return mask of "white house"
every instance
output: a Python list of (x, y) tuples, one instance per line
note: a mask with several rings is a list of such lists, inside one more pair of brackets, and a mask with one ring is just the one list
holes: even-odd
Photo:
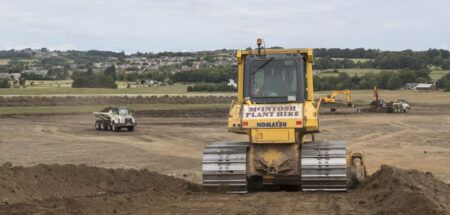
[(234, 86), (232, 87), (237, 88), (237, 84), (233, 79), (229, 79), (229, 83), (226, 85), (230, 86)]
[(434, 90), (435, 89), (434, 84), (419, 83), (418, 85), (417, 85), (413, 88), (411, 89), (418, 91)]

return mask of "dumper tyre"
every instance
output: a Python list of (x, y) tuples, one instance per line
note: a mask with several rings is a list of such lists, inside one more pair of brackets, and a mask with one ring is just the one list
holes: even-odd
[(113, 132), (117, 132), (121, 129), (120, 128), (116, 126), (115, 122), (112, 122), (112, 123), (111, 127)]
[(101, 121), (99, 120), (98, 119), (95, 123), (95, 126), (96, 130), (101, 130), (101, 124), (100, 126)]
[(128, 131), (130, 132), (134, 131), (134, 126), (131, 126), (127, 127)]
[(104, 131), (108, 130), (108, 126), (106, 121), (101, 121), (100, 126), (102, 131)]

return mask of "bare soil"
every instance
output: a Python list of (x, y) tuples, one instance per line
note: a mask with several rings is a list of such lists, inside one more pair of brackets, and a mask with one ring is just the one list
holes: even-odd
[(262, 192), (240, 195), (203, 193), (198, 185), (201, 181), (201, 156), (204, 146), (211, 142), (227, 140), (246, 141), (246, 136), (226, 132), (226, 116), (222, 112), (208, 115), (204, 109), (200, 113), (178, 112), (172, 116), (170, 112), (159, 115), (154, 111), (138, 113), (138, 126), (134, 132), (123, 131), (119, 133), (96, 131), (93, 126), (94, 118), (90, 115), (50, 115), (4, 116), (0, 125), (0, 165), (6, 163), (0, 169), (0, 214), (26, 214), (30, 213), (53, 214), (69, 213), (76, 214), (228, 214), (450, 214), (450, 208), (450, 144), (450, 107), (416, 107), (408, 114), (363, 114), (321, 115), (322, 133), (315, 139), (332, 140), (344, 140), (351, 151), (364, 151), (366, 165), (371, 177), (357, 189), (345, 193), (272, 192)]

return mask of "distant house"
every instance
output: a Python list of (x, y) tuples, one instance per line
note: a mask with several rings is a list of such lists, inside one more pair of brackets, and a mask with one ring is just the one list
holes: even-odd
[(0, 79), (9, 79), (10, 78), (10, 74), (6, 73), (0, 73)]
[(19, 80), (21, 76), (21, 73), (0, 73), (0, 79), (6, 79)]
[(18, 80), (20, 79), (21, 75), (21, 73), (11, 73), (9, 74), (11, 79)]
[(420, 91), (427, 91), (434, 90), (436, 89), (434, 84), (432, 84), (420, 83), (414, 87), (413, 90)]
[(436, 90), (436, 88), (435, 84), (421, 83), (409, 83), (405, 84), (404, 88), (407, 89), (418, 91), (425, 91)]
[(44, 77), (47, 75), (48, 71), (49, 70), (23, 70), (22, 74), (23, 73), (30, 73), (28, 74), (32, 73), (38, 75), (40, 75)]
[(404, 86), (405, 89), (412, 89), (416, 87), (419, 83), (406, 83)]
[(232, 87), (237, 88), (237, 84), (233, 79), (229, 79), (229, 83), (226, 85), (230, 86), (234, 86)]
[(157, 86), (161, 85), (161, 82), (155, 80), (149, 79), (145, 79), (143, 84), (149, 86)]

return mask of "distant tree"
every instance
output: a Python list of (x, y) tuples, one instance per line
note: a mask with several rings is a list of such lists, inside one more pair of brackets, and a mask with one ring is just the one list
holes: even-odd
[(10, 84), (8, 79), (0, 79), (0, 88), (10, 88)]
[(415, 82), (420, 83), (427, 83), (428, 82), (426, 78), (422, 77), (418, 77), (415, 81)]
[(13, 73), (19, 73), (28, 67), (28, 64), (26, 62), (20, 61), (17, 59), (11, 59), (6, 66), (6, 72)]
[(208, 55), (203, 58), (203, 59), (208, 62), (212, 63), (216, 61), (215, 57), (210, 55)]
[(372, 73), (368, 73), (361, 77), (361, 81), (360, 81), (359, 85), (361, 89), (369, 89), (373, 88), (373, 87), (378, 85), (377, 76), (376, 74)]
[(125, 80), (126, 74), (125, 72), (119, 72), (118, 75), (117, 80), (121, 81), (125, 81), (126, 79)]
[(347, 59), (348, 58), (344, 59), (340, 62), (342, 68), (355, 68), (356, 66), (356, 65), (353, 60)]
[(86, 74), (90, 76), (91, 74), (92, 76), (94, 72), (93, 71), (92, 67), (88, 67), (87, 72), (86, 70)]
[(403, 86), (403, 82), (402, 81), (398, 74), (392, 74), (389, 78), (386, 85), (386, 88), (390, 90), (393, 90), (401, 88)]
[(111, 66), (106, 68), (104, 72), (104, 75), (111, 77), (114, 81), (117, 80), (117, 74), (116, 69), (114, 65)]
[(22, 77), (19, 79), (19, 85), (23, 87), (24, 87), (26, 83), (26, 79)]
[(72, 88), (111, 88), (116, 89), (117, 85), (114, 80), (110, 77), (103, 74), (97, 74), (85, 72), (75, 72), (73, 75), (73, 79)]
[(62, 66), (63, 66), (67, 65), (66, 59), (62, 57), (46, 57), (48, 58), (43, 58), (39, 63), (40, 66), (45, 67)]
[[(433, 81), (432, 80), (430, 76), (431, 71), (428, 69), (422, 69), (418, 70), (415, 70), (414, 72), (417, 79), (419, 79), (420, 77), (421, 83), (425, 83)], [(416, 82), (420, 82), (418, 81), (416, 80)]]
[(110, 88), (117, 89), (118, 86), (117, 85), (114, 80), (110, 77), (105, 75), (100, 74), (96, 74), (98, 75), (95, 75), (95, 86), (93, 87), (104, 88)]
[(415, 72), (412, 70), (407, 69), (405, 70), (401, 70), (399, 73), (400, 78), (401, 78), (404, 83), (412, 83), (416, 82), (417, 77)]
[(135, 82), (138, 78), (138, 73), (130, 73), (125, 75), (125, 80), (131, 82)]
[(174, 82), (200, 82), (215, 83), (228, 82), (229, 79), (235, 79), (237, 75), (237, 73), (236, 68), (228, 66), (227, 67), (211, 68), (203, 68), (196, 70), (179, 72), (173, 75), (171, 78)]
[(386, 89), (387, 83), (390, 77), (392, 76), (393, 72), (391, 71), (382, 71), (378, 74), (377, 79), (377, 83), (378, 81), (377, 87), (381, 88), (382, 89)]
[(444, 89), (444, 91), (449, 92), (450, 92), (450, 73), (445, 74), (442, 78), (438, 80), (436, 84), (437, 84), (438, 88)]

